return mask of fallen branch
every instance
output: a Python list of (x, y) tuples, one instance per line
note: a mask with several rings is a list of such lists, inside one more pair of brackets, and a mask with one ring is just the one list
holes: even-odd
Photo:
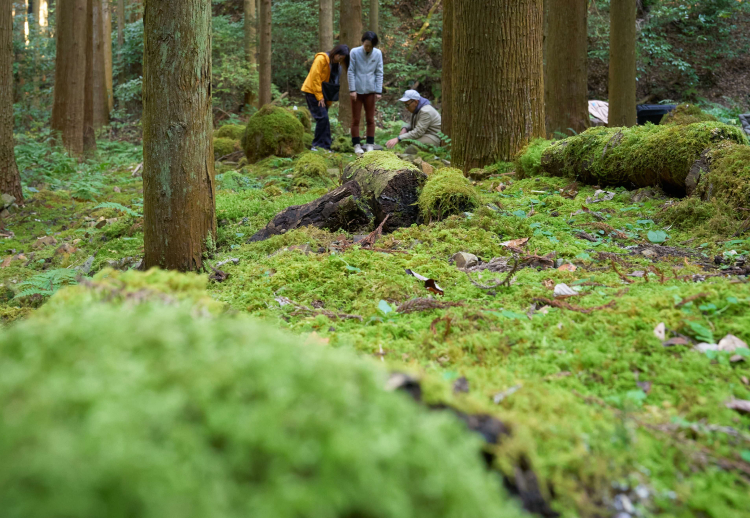
[(382, 234), (382, 230), (384, 225), (387, 221), (390, 216), (388, 213), (378, 227), (359, 243), (363, 248), (366, 247), (371, 248), (377, 241)]
[(434, 299), (422, 298), (416, 298), (403, 303), (397, 308), (397, 312), (401, 314), (407, 314), (417, 312), (427, 311), (435, 309), (447, 309), (451, 307), (462, 307), (465, 305), (461, 302), (439, 301)]
[(621, 279), (621, 280), (627, 284), (633, 284), (631, 283), (634, 282), (629, 279), (617, 269), (616, 263), (614, 259), (611, 259), (611, 265), (613, 270)]
[(691, 296), (684, 299), (680, 302), (674, 305), (677, 309), (689, 303), (702, 298), (706, 298), (709, 297), (709, 293), (702, 292)]
[(363, 316), (341, 313), (337, 313), (323, 309), (313, 309), (307, 306), (298, 304), (284, 297), (280, 297), (275, 299), (281, 306), (290, 305), (294, 306), (297, 309), (289, 315), (293, 316), (297, 316), (305, 314), (323, 315), (329, 318), (334, 318), (343, 320), (352, 319), (363, 321)]
[(509, 287), (511, 286), (512, 278), (518, 270), (520, 263), (516, 257), (514, 257), (514, 264), (512, 269), (508, 273), (505, 279), (499, 281), (493, 285), (484, 285), (477, 282), (472, 279), (468, 271), (464, 270), (468, 278), (473, 285), (479, 288), (484, 290), (488, 290), (495, 289), (502, 286)]
[(616, 304), (614, 300), (607, 304), (602, 306), (587, 308), (576, 306), (560, 300), (552, 300), (545, 298), (538, 297), (533, 299), (535, 302), (539, 302), (543, 304), (562, 309), (588, 314), (596, 311), (613, 308)]

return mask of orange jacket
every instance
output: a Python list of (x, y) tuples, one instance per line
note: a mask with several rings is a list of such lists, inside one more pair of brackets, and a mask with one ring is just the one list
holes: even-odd
[(317, 53), (308, 75), (302, 87), (302, 92), (313, 94), (318, 101), (323, 100), (322, 83), (329, 81), (330, 75), (330, 59), (327, 53)]

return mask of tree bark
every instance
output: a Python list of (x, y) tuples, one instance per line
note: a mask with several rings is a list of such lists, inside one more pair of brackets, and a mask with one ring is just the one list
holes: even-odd
[(143, 130), (144, 164), (144, 222), (145, 268), (158, 267), (183, 271), (200, 270), (203, 266), (204, 255), (213, 253), (216, 240), (215, 190), (211, 90), (212, 61), (211, 52), (212, 9), (210, 0), (147, 0), (144, 18)]
[(87, 0), (57, 0), (56, 23), (57, 46), (55, 72), (54, 100), (50, 127), (61, 134), (63, 146), (73, 155), (81, 155), (83, 151), (84, 116), (86, 67), (87, 16)]
[(379, 0), (369, 0), (369, 30), (375, 32), (376, 34), (379, 33)]
[(453, 82), (452, 158), (455, 164), (466, 172), (500, 161), (511, 161), (518, 151), (532, 139), (545, 135), (542, 41), (543, 34), (543, 11), (542, 0), (519, 0), (512, 2), (501, 0), (488, 0), (480, 6), (473, 0), (453, 0), (454, 16), (453, 76), (460, 79)]
[(259, 90), (258, 107), (261, 108), (272, 101), (272, 44), (271, 33), (272, 21), (271, 0), (260, 0), (259, 26), (260, 34), (259, 73)]
[(546, 126), (547, 134), (551, 136), (556, 132), (568, 134), (568, 128), (572, 129), (577, 133), (584, 131), (589, 125), (588, 107), (587, 44), (587, 0), (556, 0), (548, 2), (546, 50), (545, 99)]
[(95, 8), (96, 0), (87, 0), (87, 9), (86, 32), (88, 36), (86, 40), (86, 61), (84, 95), (84, 116), (83, 137), (84, 153), (93, 154), (96, 150), (96, 135), (95, 137), (96, 123), (97, 91), (95, 79), (97, 75), (96, 52), (94, 25), (94, 20), (96, 19)]
[(92, 68), (92, 78), (93, 126), (95, 130), (105, 126), (109, 121), (109, 106), (106, 75), (107, 75), (105, 22), (104, 5), (108, 0), (93, 0), (90, 5), (92, 9), (92, 30), (91, 34), (92, 46), (91, 62)]
[(118, 51), (121, 55), (123, 49), (124, 43), (124, 36), (125, 14), (125, 0), (118, 0), (117, 9), (117, 31)]
[(12, 195), (18, 203), (23, 200), (20, 177), (14, 154), (14, 138), (13, 134), (14, 122), (13, 95), (13, 56), (12, 31), (13, 25), (12, 4), (8, 1), (0, 3), (0, 193)]
[[(351, 50), (361, 45), (362, 27), (362, 0), (341, 0), (340, 7), (340, 43), (347, 44)], [(341, 94), (339, 104), (339, 121), (346, 134), (350, 133), (352, 121), (352, 106), (349, 97), (349, 87), (346, 66), (343, 66), (340, 81), (340, 88)]]
[(441, 91), (442, 125), (441, 131), (447, 136), (450, 137), (452, 133), (453, 109), (452, 73), (453, 67), (454, 41), (454, 33), (453, 0), (443, 0), (442, 57)]
[(333, 0), (320, 0), (319, 9), (319, 48), (321, 52), (326, 52), (330, 50), (334, 47), (333, 22)]
[(103, 30), (102, 34), (104, 45), (104, 57), (105, 85), (107, 104), (107, 115), (105, 124), (109, 123), (109, 115), (114, 108), (113, 87), (113, 72), (112, 49), (112, 28), (111, 9), (109, 4), (109, 0), (102, 0), (103, 26)]
[(610, 4), (610, 51), (609, 74), (609, 118), (608, 123), (609, 127), (633, 126), (637, 123), (636, 101), (636, 0), (612, 0)]
[(256, 0), (244, 0), (244, 38), (246, 59), (250, 66), (253, 67), (257, 65), (257, 25)]

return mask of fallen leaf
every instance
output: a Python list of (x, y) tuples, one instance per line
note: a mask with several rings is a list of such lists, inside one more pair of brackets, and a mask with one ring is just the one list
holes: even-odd
[(67, 243), (63, 243), (62, 245), (58, 247), (55, 251), (55, 255), (70, 254), (74, 254), (77, 250), (77, 249), (71, 245)]
[(748, 345), (743, 341), (734, 335), (729, 334), (719, 341), (718, 346), (718, 351), (729, 352), (734, 352), (738, 349), (747, 349)]
[(750, 385), (750, 379), (749, 379), (745, 376), (741, 376), (741, 381), (746, 385)]
[(12, 254), (11, 256), (9, 256), (3, 260), (2, 264), (0, 264), (0, 268), (6, 268), (10, 265), (13, 258)]
[(548, 289), (553, 290), (555, 286), (555, 281), (551, 279), (547, 279), (542, 282), (542, 283), (544, 287)]
[(639, 381), (635, 384), (640, 388), (647, 394), (649, 394), (651, 390), (652, 386), (652, 382), (650, 381)]
[(734, 399), (726, 403), (726, 407), (736, 411), (743, 414), (750, 414), (750, 401), (746, 400)]
[(502, 401), (522, 388), (521, 384), (513, 386), (506, 390), (497, 394), (493, 397), (493, 401), (496, 405), (502, 402)]
[(580, 294), (566, 284), (562, 283), (558, 284), (554, 287), (554, 294), (555, 298), (561, 298), (577, 296)]
[(586, 203), (595, 203), (612, 200), (615, 197), (616, 193), (608, 191), (600, 190), (596, 190), (593, 197), (587, 197)]
[(40, 249), (46, 246), (55, 245), (57, 244), (57, 240), (51, 236), (45, 236), (40, 238), (39, 238), (32, 244), (32, 248), (36, 249)]
[(121, 193), (121, 188), (117, 186), (116, 186), (113, 188), (113, 192), (117, 193)]
[(654, 334), (659, 340), (663, 342), (666, 338), (666, 328), (665, 324), (662, 322), (656, 326), (654, 330)]
[(430, 279), (419, 274), (409, 269), (406, 269), (405, 272), (409, 275), (413, 276), (424, 283), (425, 288), (429, 291), (438, 295), (444, 295), (444, 290), (438, 285), (434, 279)]
[(501, 243), (501, 245), (510, 248), (518, 248), (522, 247), (527, 244), (530, 239), (530, 238), (526, 237), (528, 238), (523, 238), (511, 240), (504, 242)]
[(718, 349), (718, 345), (704, 342), (701, 342), (694, 346), (693, 349), (694, 350), (698, 352), (705, 353), (709, 351), (717, 351)]
[(560, 271), (567, 271), (574, 272), (578, 269), (575, 265), (571, 264), (563, 264), (557, 269)]
[(289, 305), (293, 305), (292, 304), (291, 300), (285, 297), (276, 297), (274, 300), (282, 307)]
[(743, 356), (739, 355), (734, 355), (730, 357), (730, 362), (733, 363), (744, 362), (745, 360), (745, 358)]
[(104, 227), (107, 223), (106, 219), (101, 221), (99, 221), (95, 226), (95, 228), (100, 229)]
[(470, 390), (469, 383), (466, 377), (462, 376), (455, 381), (453, 386), (453, 390), (454, 394), (463, 393), (468, 393)]
[(662, 342), (663, 347), (668, 347), (676, 345), (689, 345), (690, 343), (686, 338), (679, 336), (678, 336)]

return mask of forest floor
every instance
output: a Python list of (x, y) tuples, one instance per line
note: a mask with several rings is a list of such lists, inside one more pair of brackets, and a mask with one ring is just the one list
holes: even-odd
[[(750, 516), (747, 497), (750, 486), (750, 415), (727, 407), (733, 400), (750, 400), (750, 355), (747, 348), (721, 352), (697, 343), (718, 344), (727, 334), (750, 341), (750, 288), (741, 265), (750, 251), (750, 237), (698, 238), (691, 231), (660, 227), (660, 210), (673, 201), (654, 192), (613, 189), (613, 199), (594, 202), (594, 186), (572, 187), (565, 179), (535, 178), (517, 181), (507, 174), (478, 182), (483, 207), (439, 222), (405, 228), (380, 238), (374, 251), (353, 244), (355, 236), (303, 228), (254, 244), (246, 241), (281, 209), (317, 198), (326, 188), (299, 190), (292, 187), (292, 159), (272, 159), (218, 177), (217, 208), (219, 223), (218, 250), (208, 264), (230, 275), (224, 282), (209, 281), (207, 291), (231, 311), (247, 313), (291, 331), (311, 346), (351, 348), (422, 380), (425, 399), (495, 416), (512, 431), (496, 448), (498, 468), (511, 476), (520, 463), (533, 469), (545, 496), (562, 516), (701, 516), (728, 518)], [(98, 158), (80, 165), (47, 145), (23, 141), (16, 151), (33, 195), (6, 217), (0, 269), (0, 314), (6, 323), (26, 316), (42, 304), (50, 292), (108, 268), (125, 269), (136, 267), (143, 254), (142, 212), (143, 186), (137, 171), (140, 149), (130, 144), (101, 141)], [(493, 268), (463, 272), (450, 260), (458, 251), (474, 255)], [(445, 294), (434, 294), (407, 269), (434, 280)], [(326, 155), (332, 170), (353, 159), (352, 155)], [(510, 285), (478, 288), (504, 280)], [(510, 274), (516, 256), (520, 268)]]

